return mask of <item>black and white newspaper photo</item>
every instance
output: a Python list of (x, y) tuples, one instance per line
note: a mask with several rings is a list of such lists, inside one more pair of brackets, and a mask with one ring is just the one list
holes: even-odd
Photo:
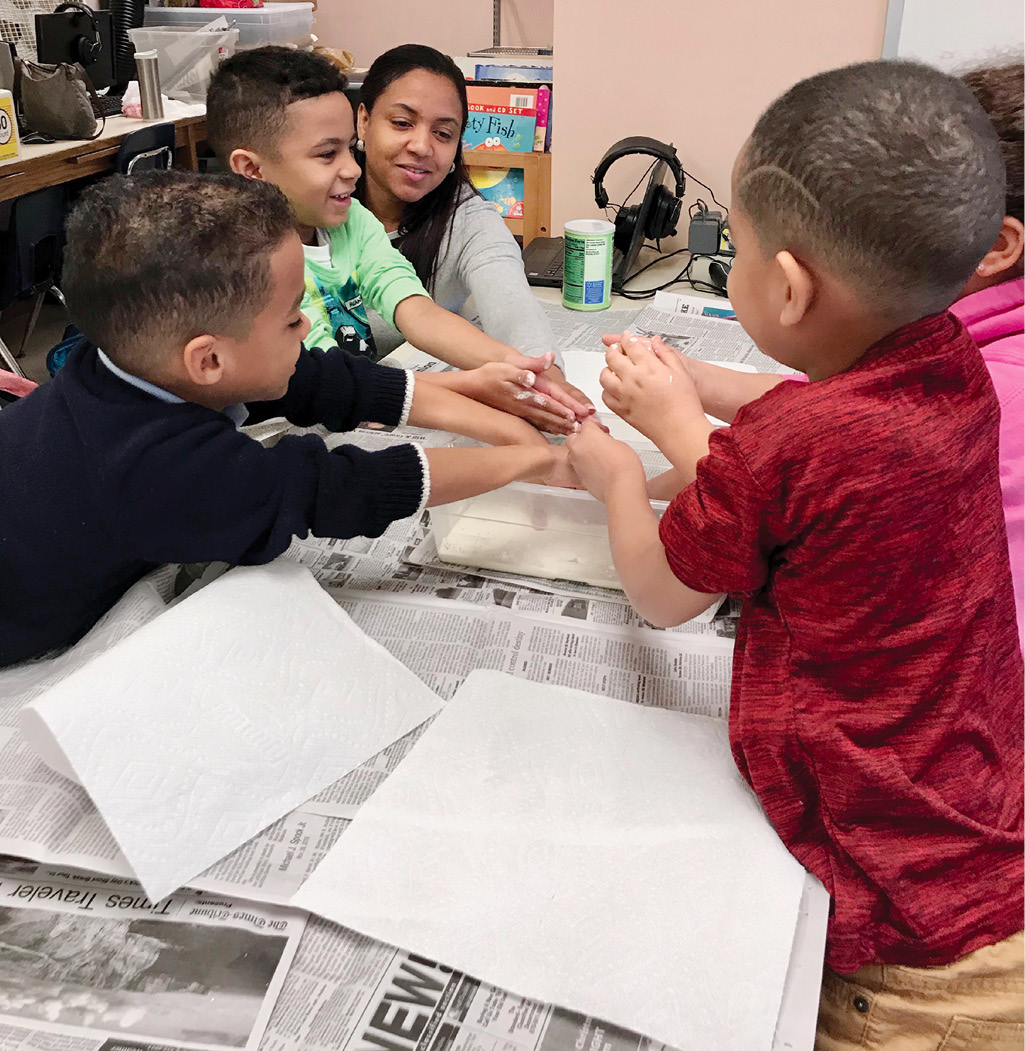
[(20, 1048), (96, 1051), (120, 1047), (207, 1051), (257, 1048), (306, 924), (305, 913), (185, 891), (153, 903), (133, 880), (43, 870), (42, 866), (0, 858), (0, 1033), (5, 1051)]

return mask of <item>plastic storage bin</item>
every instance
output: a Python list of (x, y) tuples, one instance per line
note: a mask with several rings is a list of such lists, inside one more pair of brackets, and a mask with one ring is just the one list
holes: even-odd
[[(429, 513), (435, 542), (441, 559), (449, 564), (584, 583), (620, 590), (610, 550), (605, 506), (583, 491), (516, 482), (488, 493), (431, 509)], [(660, 518), (667, 504), (652, 501), (652, 508)]]
[(158, 7), (146, 6), (143, 25), (190, 29), (200, 28), (222, 15), (238, 32), (237, 49), (249, 48), (272, 44), (309, 45), (314, 20), (312, 3), (267, 3), (261, 8), (246, 9)]
[(156, 49), (161, 93), (167, 97), (190, 103), (205, 102), (210, 79), (219, 62), (234, 53), (238, 34), (236, 29), (215, 32), (189, 31), (164, 27), (146, 27), (128, 30), (134, 49), (139, 52)]

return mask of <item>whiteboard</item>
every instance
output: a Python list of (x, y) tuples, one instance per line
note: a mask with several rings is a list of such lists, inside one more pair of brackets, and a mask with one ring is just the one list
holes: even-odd
[(1021, 56), (1025, 40), (1025, 18), (1020, 0), (889, 0), (883, 44), (883, 58), (915, 58), (950, 72), (960, 72), (987, 65), (1000, 65)]

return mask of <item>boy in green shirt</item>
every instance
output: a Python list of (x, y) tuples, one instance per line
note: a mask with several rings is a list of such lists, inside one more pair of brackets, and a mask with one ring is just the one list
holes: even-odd
[(351, 198), (360, 170), (352, 154), (355, 132), (351, 105), (344, 94), (346, 79), (326, 58), (278, 46), (241, 52), (221, 65), (211, 82), (207, 102), (207, 137), (221, 159), (235, 173), (275, 183), (290, 201), (306, 258), (306, 294), (301, 307), (312, 322), (309, 346), (339, 344), (352, 352), (375, 356), (364, 302), (397, 327), (413, 345), (467, 372), (434, 376), (429, 379), (489, 405), (523, 416), (544, 429), (567, 434), (594, 409), (553, 367), (554, 354), (531, 359), (484, 334), (464, 319), (434, 304), (407, 260), (392, 247), (381, 223)]

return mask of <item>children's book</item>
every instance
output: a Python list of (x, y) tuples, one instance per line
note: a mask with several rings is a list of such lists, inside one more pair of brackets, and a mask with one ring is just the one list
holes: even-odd
[(523, 66), (492, 64), (477, 64), (475, 71), (475, 80), (499, 80), (530, 84), (551, 83), (553, 75), (553, 66)]
[(484, 86), (467, 82), (469, 117), (463, 141), (463, 150), (531, 153), (534, 149), (538, 89), (534, 87), (518, 86)]
[(534, 152), (546, 152), (550, 149), (551, 131), (551, 88), (546, 85), (539, 85), (537, 101), (537, 116), (535, 129)]
[(524, 169), (478, 168), (469, 168), (471, 182), (484, 198), (492, 204), (503, 218), (522, 218), (524, 205)]

